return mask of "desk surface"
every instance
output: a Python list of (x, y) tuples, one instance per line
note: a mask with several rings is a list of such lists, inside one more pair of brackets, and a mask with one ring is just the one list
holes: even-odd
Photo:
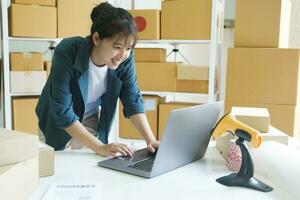
[(197, 199), (208, 199), (213, 200), (228, 199), (232, 200), (237, 199), (250, 200), (257, 199), (261, 200), (265, 199), (280, 200), (284, 199), (286, 200), (293, 199), (287, 194), (279, 189), (281, 188), (273, 184), (269, 178), (256, 173), (255, 177), (274, 187), (273, 192), (265, 193), (244, 188), (234, 187), (226, 187), (216, 182), (215, 179), (230, 173), (226, 168), (224, 161), (213, 146), (210, 146), (204, 158), (167, 173), (151, 179), (147, 179), (96, 166), (98, 161), (104, 159), (87, 150), (74, 151), (67, 151), (55, 152), (55, 175), (49, 177), (41, 178), (40, 183), (37, 189), (28, 199), (33, 200), (41, 199), (51, 183), (70, 182), (96, 182), (101, 191), (99, 191), (99, 198), (104, 200), (113, 199), (131, 200), (140, 199), (146, 200), (163, 199), (170, 199), (174, 200), (181, 199), (186, 199), (190, 200)]

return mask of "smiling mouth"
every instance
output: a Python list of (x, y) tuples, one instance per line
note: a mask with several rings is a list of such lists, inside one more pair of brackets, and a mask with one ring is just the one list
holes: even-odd
[(112, 58), (112, 62), (115, 66), (119, 65), (119, 62), (118, 62), (113, 59)]

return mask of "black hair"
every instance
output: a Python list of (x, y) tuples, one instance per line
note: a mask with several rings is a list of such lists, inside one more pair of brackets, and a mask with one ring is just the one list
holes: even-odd
[(98, 32), (100, 39), (111, 38), (115, 37), (116, 36), (124, 37), (133, 36), (134, 38), (134, 45), (135, 45), (137, 38), (137, 29), (134, 20), (132, 16), (129, 12), (124, 9), (115, 7), (110, 4), (106, 2), (102, 3), (101, 3), (95, 7), (92, 11), (90, 16), (92, 20), (91, 33), (91, 39), (93, 34), (93, 33)]

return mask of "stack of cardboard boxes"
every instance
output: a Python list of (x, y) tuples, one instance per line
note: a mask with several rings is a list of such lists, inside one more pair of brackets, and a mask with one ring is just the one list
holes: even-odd
[(62, 38), (74, 36), (81, 36), (85, 37), (90, 34), (90, 28), (92, 23), (90, 16), (92, 9), (97, 5), (104, 1), (100, 0), (84, 0), (86, 1), (78, 0), (13, 0), (11, 5), (9, 8), (9, 24), (10, 36), (15, 37), (25, 37), (48, 38)]
[(272, 125), (291, 136), (297, 136), (300, 132), (300, 114), (299, 99), (300, 91), (299, 73), (300, 61), (299, 63), (300, 50), (286, 48), (288, 43), (289, 21), (291, 2), (290, 0), (264, 0), (266, 1), (254, 0), (250, 1), (244, 0), (238, 0), (236, 4), (235, 42), (235, 48), (228, 49), (227, 80), (226, 89), (225, 112), (230, 112), (231, 107), (235, 106), (244, 107), (263, 107), (269, 109)]
[(38, 144), (38, 137), (23, 133), (0, 129), (0, 186), (1, 190), (0, 195), (0, 199), (7, 199), (22, 200), (27, 198), (30, 194), (37, 187), (39, 180), (39, 174), (38, 151), (39, 153)]
[[(86, 36), (90, 34), (90, 29), (92, 22), (90, 18), (90, 14), (95, 5), (100, 4), (101, 0), (18, 0), (13, 0), (9, 10), (9, 36), (14, 37), (45, 38), (59, 38), (75, 36)], [(35, 113), (35, 109), (38, 99), (36, 96), (26, 97), (18, 97), (18, 95), (31, 94), (40, 94), (50, 73), (51, 66), (51, 62), (45, 61), (43, 64), (43, 55), (38, 52), (10, 52), (10, 92), (17, 96), (12, 100), (13, 122), (13, 129), (16, 130), (36, 134), (38, 134), (38, 130), (37, 119)]]
[[(211, 26), (211, 0), (200, 1), (196, 0), (190, 0), (188, 3), (183, 0), (178, 0), (174, 1), (163, 1), (161, 11), (157, 10), (129, 10), (133, 16), (138, 29), (138, 39), (143, 40), (173, 39), (204, 40), (210, 40)], [(180, 63), (170, 62), (166, 62), (166, 50), (159, 48), (135, 48), (135, 62), (139, 88), (143, 91), (173, 92), (194, 93), (208, 93), (208, 67), (192, 66), (186, 66)], [(169, 113), (174, 109), (188, 107), (196, 104), (173, 102), (169, 102), (164, 99), (157, 96), (144, 96), (146, 114), (152, 130), (155, 136), (159, 141), (162, 137)], [(123, 107), (120, 103), (119, 122), (119, 134), (121, 138), (141, 139), (140, 134), (134, 128), (128, 119), (125, 119), (123, 112)]]
[(54, 174), (54, 149), (45, 144), (40, 143), (37, 136), (32, 135), (21, 132), (4, 129), (0, 128), (0, 133), (0, 189), (1, 187), (0, 199), (7, 199), (22, 200), (27, 198), (36, 188), (39, 182), (39, 177), (50, 176)]
[[(41, 53), (33, 52), (11, 52), (9, 56), (10, 56), (10, 92), (14, 94), (37, 94), (41, 93), (46, 81), (46, 71), (44, 71), (43, 56)], [(12, 99), (13, 121), (13, 129), (34, 134), (38, 134), (37, 119), (35, 113), (35, 109), (38, 99), (37, 97), (16, 97)]]
[[(166, 91), (173, 92), (177, 91), (178, 68), (177, 63), (170, 63), (166, 62), (166, 50), (159, 48), (135, 48), (135, 58), (137, 70), (138, 82), (141, 90), (148, 91)], [(156, 139), (160, 140), (162, 137), (169, 113), (173, 110), (178, 108), (182, 108), (194, 105), (195, 104), (166, 102), (165, 99), (157, 96), (144, 95), (145, 109), (148, 121)], [(121, 138), (134, 139), (141, 139), (141, 136), (131, 123), (130, 120), (125, 118), (123, 114), (123, 107), (120, 102), (119, 121), (119, 135)], [(183, 71), (185, 73), (180, 73), (179, 79), (186, 79), (187, 77), (191, 78), (191, 72), (196, 72), (193, 70), (185, 70), (179, 69), (179, 71)], [(200, 70), (196, 70), (197, 74), (202, 78), (207, 76), (207, 70), (202, 71)], [(188, 88), (191, 93), (190, 88)]]

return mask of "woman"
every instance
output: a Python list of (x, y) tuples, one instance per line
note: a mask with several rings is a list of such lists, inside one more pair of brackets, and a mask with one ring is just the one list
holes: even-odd
[(104, 156), (115, 156), (119, 155), (128, 156), (132, 156), (133, 152), (126, 144), (112, 143), (108, 144), (108, 136), (115, 113), (118, 98), (120, 98), (124, 106), (124, 115), (130, 118), (130, 120), (146, 141), (148, 149), (153, 153), (159, 144), (154, 137), (144, 113), (144, 109), (143, 100), (138, 88), (135, 70), (133, 50), (137, 39), (137, 31), (133, 18), (126, 10), (114, 7), (108, 3), (101, 3), (92, 10), (91, 17), (93, 23), (91, 29), (91, 34), (88, 38), (75, 37), (62, 40), (60, 44), (56, 47), (52, 61), (52, 68), (47, 82), (40, 97), (36, 110), (37, 115), (39, 119), (39, 126), (45, 137), (45, 142), (55, 148), (55, 150), (61, 150), (67, 147), (77, 149), (86, 146), (99, 155)]

